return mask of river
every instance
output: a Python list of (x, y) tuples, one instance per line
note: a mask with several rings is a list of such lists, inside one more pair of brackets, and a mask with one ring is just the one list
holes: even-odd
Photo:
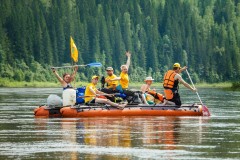
[[(199, 93), (203, 103), (207, 105), (212, 115), (211, 117), (120, 117), (110, 118), (106, 117), (90, 118), (74, 118), (70, 119), (58, 118), (52, 118), (46, 119), (34, 117), (33, 112), (34, 108), (46, 103), (46, 99), (49, 94), (56, 94), (61, 95), (62, 90), (58, 88), (53, 89), (49, 88), (0, 88), (0, 159), (69, 159), (73, 160), (82, 159), (122, 159), (126, 160), (131, 159), (225, 159), (240, 159), (240, 92), (226, 91), (220, 89), (200, 88)], [(184, 103), (191, 103), (198, 102), (197, 95), (187, 90), (182, 89), (181, 94), (181, 98)]]

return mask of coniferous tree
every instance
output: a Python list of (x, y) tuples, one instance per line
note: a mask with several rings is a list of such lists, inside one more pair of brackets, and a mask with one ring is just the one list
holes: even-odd
[[(224, 1), (220, 0), (208, 1), (198, 0), (194, 1), (188, 0), (163, 0), (159, 1), (153, 0), (118, 1), (100, 0), (76, 0), (28, 1), (2, 0), (0, 4), (0, 56), (1, 76), (11, 79), (24, 80), (56, 80), (49, 72), (49, 66), (61, 65), (65, 63), (71, 63), (69, 38), (72, 36), (79, 51), (79, 64), (84, 64), (95, 61), (99, 61), (108, 66), (112, 66), (119, 72), (119, 66), (126, 61), (125, 52), (128, 49), (132, 54), (132, 60), (130, 72), (133, 80), (137, 80), (142, 81), (143, 76), (147, 74), (152, 74), (158, 79), (163, 76), (160, 74), (170, 68), (175, 61), (188, 66), (192, 73), (195, 81), (217, 82), (222, 81), (237, 80), (240, 75), (240, 2), (229, 0)], [(87, 79), (88, 70), (84, 69), (80, 76)], [(104, 70), (104, 66), (101, 70), (92, 70), (91, 73), (100, 73)], [(18, 64), (29, 68), (21, 68)]]

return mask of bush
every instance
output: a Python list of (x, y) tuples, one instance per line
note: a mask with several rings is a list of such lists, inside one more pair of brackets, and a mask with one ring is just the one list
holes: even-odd
[(0, 67), (0, 73), (2, 78), (7, 78), (12, 79), (14, 75), (13, 68), (8, 64), (1, 64)]
[(240, 89), (240, 81), (238, 82), (233, 82), (232, 84), (232, 88), (235, 89)]
[(25, 76), (22, 70), (18, 69), (16, 69), (14, 73), (14, 77), (13, 75), (14, 80), (18, 81), (22, 81), (25, 80)]
[(31, 71), (27, 71), (27, 73), (25, 75), (25, 80), (26, 82), (30, 82), (33, 81), (33, 73)]

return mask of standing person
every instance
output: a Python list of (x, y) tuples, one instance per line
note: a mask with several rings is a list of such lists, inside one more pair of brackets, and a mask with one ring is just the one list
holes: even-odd
[[(98, 82), (99, 77), (97, 76), (93, 76), (91, 81), (92, 82), (88, 84), (85, 91), (85, 103), (101, 103), (108, 104), (114, 107), (116, 107), (120, 109), (122, 109), (128, 104), (119, 104), (112, 102), (108, 99), (101, 98), (97, 98), (97, 96), (102, 94), (102, 95), (106, 93), (99, 91), (96, 87), (96, 86)], [(110, 96), (112, 95), (107, 95)]]
[(196, 92), (196, 89), (192, 87), (186, 82), (183, 79), (180, 74), (181, 72), (186, 70), (187, 68), (186, 66), (182, 68), (181, 67), (179, 63), (175, 63), (173, 66), (173, 70), (169, 70), (165, 73), (164, 78), (163, 85), (164, 89), (164, 93), (167, 101), (163, 103), (165, 103), (165, 104), (170, 102), (170, 104), (175, 104), (179, 106), (181, 106), (181, 102), (180, 97), (178, 90), (179, 86), (178, 87), (179, 82), (185, 86), (187, 88), (195, 92)]
[(131, 57), (131, 53), (128, 51), (126, 52), (127, 60), (126, 64), (121, 65), (120, 70), (121, 68), (121, 72), (120, 76), (113, 79), (108, 80), (111, 81), (119, 80), (120, 86), (118, 88), (120, 87), (121, 91), (122, 89), (124, 90), (128, 89), (129, 85), (129, 81), (128, 70), (130, 65)]
[(77, 71), (78, 70), (78, 66), (74, 66), (74, 72), (70, 75), (69, 73), (65, 73), (64, 72), (63, 77), (64, 78), (60, 77), (55, 68), (51, 68), (54, 74), (57, 78), (58, 80), (61, 84), (63, 88), (63, 90), (70, 88), (73, 88), (71, 84), (71, 83), (74, 79)]

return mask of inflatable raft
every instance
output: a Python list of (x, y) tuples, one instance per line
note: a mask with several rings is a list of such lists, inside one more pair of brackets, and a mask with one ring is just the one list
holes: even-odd
[(179, 107), (180, 106), (161, 105), (163, 106), (149, 105), (128, 105), (122, 110), (116, 108), (111, 106), (105, 105), (101, 106), (97, 105), (96, 106), (84, 105), (79, 105), (70, 107), (50, 108), (46, 106), (39, 106), (41, 107), (34, 109), (34, 113), (36, 117), (64, 117), (69, 118), (90, 117), (98, 117), (107, 116), (105, 117), (116, 116), (210, 116), (210, 113), (207, 107), (202, 105), (196, 104), (186, 104)]

